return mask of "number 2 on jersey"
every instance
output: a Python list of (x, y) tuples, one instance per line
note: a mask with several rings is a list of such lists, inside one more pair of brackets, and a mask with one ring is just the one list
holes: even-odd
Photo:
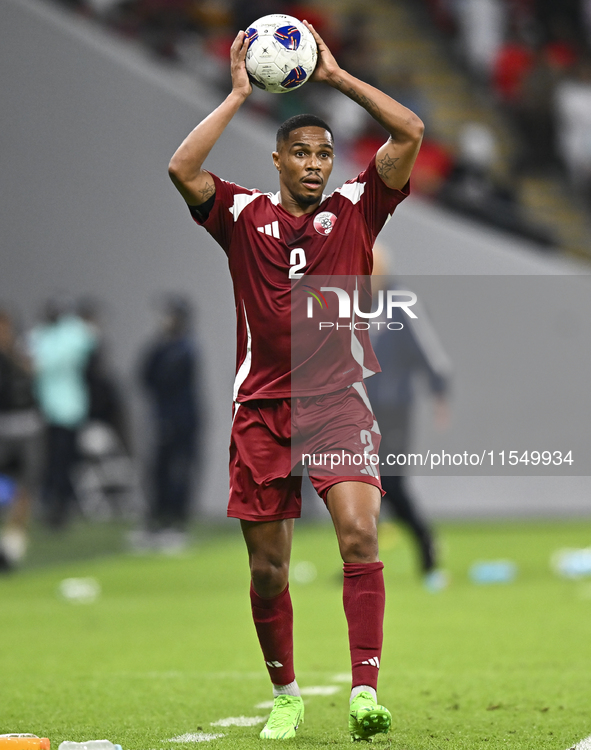
[(304, 276), (304, 272), (299, 270), (304, 268), (306, 264), (306, 256), (303, 248), (296, 248), (291, 250), (290, 257), (290, 266), (288, 278), (293, 279), (297, 279)]

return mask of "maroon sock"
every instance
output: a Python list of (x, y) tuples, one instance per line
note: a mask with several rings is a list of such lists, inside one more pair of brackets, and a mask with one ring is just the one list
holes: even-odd
[(385, 604), (385, 596), (382, 561), (374, 563), (344, 563), (343, 603), (348, 625), (349, 639), (352, 667), (352, 686), (367, 685), (377, 689), (377, 684), (383, 637), (383, 623)]
[(250, 594), (253, 618), (264, 658), (273, 684), (278, 685), (287, 685), (295, 680), (295, 676), (293, 664), (293, 612), (288, 585), (278, 597), (268, 598), (262, 598), (255, 591), (251, 584)]

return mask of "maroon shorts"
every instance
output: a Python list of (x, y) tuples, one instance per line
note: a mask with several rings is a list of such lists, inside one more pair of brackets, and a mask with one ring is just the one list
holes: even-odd
[(253, 401), (235, 405), (230, 448), (230, 494), (227, 516), (252, 521), (267, 521), (301, 517), (302, 464), (306, 466), (312, 485), (325, 502), (329, 488), (342, 481), (358, 481), (374, 485), (381, 490), (378, 461), (380, 433), (362, 382), (348, 388), (320, 396)]

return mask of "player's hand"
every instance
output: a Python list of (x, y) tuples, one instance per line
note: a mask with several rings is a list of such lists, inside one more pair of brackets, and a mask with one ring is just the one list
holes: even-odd
[(244, 31), (239, 31), (231, 47), (230, 53), (232, 86), (232, 90), (240, 94), (245, 98), (249, 96), (252, 92), (252, 86), (248, 77), (245, 64), (245, 59), (249, 43), (249, 39)]
[(315, 70), (310, 78), (311, 81), (324, 82), (330, 83), (331, 79), (339, 72), (340, 68), (334, 57), (326, 44), (314, 28), (308, 21), (304, 20), (303, 23), (313, 35), (318, 47), (318, 58)]

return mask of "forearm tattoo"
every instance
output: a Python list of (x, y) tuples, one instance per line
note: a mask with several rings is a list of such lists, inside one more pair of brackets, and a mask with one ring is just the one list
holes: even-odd
[(399, 157), (392, 158), (387, 154), (385, 154), (382, 159), (377, 160), (377, 172), (381, 178), (386, 179), (389, 175), (392, 169), (397, 170), (396, 163), (399, 159)]
[(379, 121), (381, 117), (381, 112), (377, 104), (367, 97), (356, 92), (352, 87), (346, 88), (343, 79), (339, 78), (337, 82), (340, 90), (365, 109), (371, 115)]
[(352, 88), (345, 92), (351, 98), (363, 107), (371, 115), (379, 121), (381, 117), (381, 112), (377, 104), (367, 97), (359, 94)]

